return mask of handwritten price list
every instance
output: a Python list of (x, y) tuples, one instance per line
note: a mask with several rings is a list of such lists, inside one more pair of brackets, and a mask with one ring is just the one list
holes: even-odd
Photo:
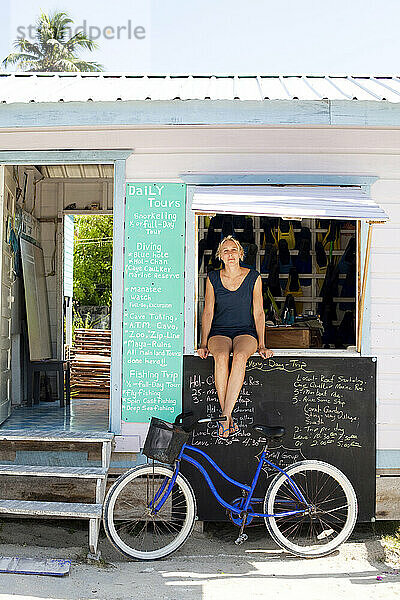
[(124, 283), (123, 364), (122, 419), (129, 422), (148, 422), (152, 415), (171, 421), (181, 409), (182, 381), (184, 277), (184, 236), (185, 186), (180, 184), (163, 184), (127, 183), (126, 193)]
[[(241, 428), (239, 434), (223, 444), (235, 444), (259, 446), (263, 444), (262, 438), (250, 430), (256, 412), (263, 412), (273, 416), (264, 417), (265, 422), (277, 421), (286, 427), (291, 438), (289, 444), (294, 448), (335, 446), (339, 448), (362, 448), (366, 430), (360, 419), (366, 415), (360, 409), (364, 403), (365, 394), (370, 395), (373, 388), (373, 374), (349, 374), (347, 368), (334, 372), (323, 370), (311, 360), (306, 361), (299, 359), (271, 359), (267, 361), (250, 358), (247, 364), (245, 380), (233, 413)], [(187, 385), (191, 400), (190, 405), (210, 416), (217, 416), (220, 410), (213, 375), (198, 372), (187, 373)], [(205, 429), (194, 433), (194, 445), (205, 446), (222, 443), (217, 436), (216, 425), (211, 424)]]
[[(375, 407), (376, 361), (370, 357), (274, 357), (268, 360), (252, 357), (248, 360), (244, 382), (233, 414), (241, 428), (239, 434), (222, 442), (217, 436), (217, 424), (207, 423), (200, 426), (193, 435), (193, 445), (200, 449), (204, 448), (230, 476), (239, 481), (249, 483), (265, 444), (263, 434), (253, 429), (254, 424), (285, 427), (286, 432), (283, 438), (270, 443), (267, 459), (283, 468), (306, 459), (318, 459), (335, 465), (345, 473), (354, 485), (359, 502), (361, 521), (368, 521), (375, 513), (375, 422)], [(220, 410), (213, 372), (214, 366), (212, 358), (202, 360), (196, 357), (184, 356), (184, 406), (186, 411), (193, 411), (196, 416), (219, 416)], [(188, 469), (184, 473), (189, 476), (198, 496), (198, 513), (203, 520), (216, 520), (225, 518), (223, 512), (213, 508), (211, 494), (203, 491), (205, 483)], [(267, 464), (263, 465), (263, 475), (268, 479), (277, 473)], [(234, 497), (228, 484), (221, 492), (224, 498)], [(263, 480), (259, 491), (263, 494), (267, 482)]]

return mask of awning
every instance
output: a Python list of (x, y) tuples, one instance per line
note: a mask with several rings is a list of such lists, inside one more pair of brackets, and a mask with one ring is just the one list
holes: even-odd
[(386, 221), (389, 217), (381, 207), (363, 190), (359, 187), (286, 185), (288, 186), (233, 185), (223, 186), (195, 186), (192, 207), (195, 212), (277, 216), (295, 219), (299, 217), (310, 218), (379, 221)]

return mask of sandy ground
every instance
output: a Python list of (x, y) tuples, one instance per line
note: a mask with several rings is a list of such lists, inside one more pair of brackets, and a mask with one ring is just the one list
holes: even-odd
[(87, 564), (85, 560), (87, 549), (87, 527), (85, 523), (61, 521), (4, 520), (0, 524), (0, 556), (22, 556), (38, 558), (64, 558), (73, 560), (69, 575), (62, 578), (28, 575), (0, 574), (0, 600), (11, 598), (15, 600), (61, 599), (66, 600), (84, 599), (187, 600), (237, 600), (265, 598), (321, 600), (360, 599), (394, 600), (400, 597), (400, 571), (388, 564), (378, 535), (374, 535), (369, 526), (359, 526), (350, 540), (331, 556), (320, 559), (305, 560), (287, 555), (275, 546), (263, 527), (248, 528), (249, 541), (238, 547), (233, 544), (238, 529), (230, 525), (208, 525), (204, 533), (194, 532), (183, 548), (169, 558), (149, 563), (129, 562), (115, 552), (103, 535), (100, 544), (103, 562), (99, 565)]

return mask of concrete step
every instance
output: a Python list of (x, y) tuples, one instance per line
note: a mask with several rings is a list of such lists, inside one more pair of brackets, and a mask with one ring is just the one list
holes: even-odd
[(36, 466), (12, 464), (8, 465), (0, 464), (0, 475), (38, 476), (39, 477), (71, 478), (92, 479), (105, 479), (107, 475), (107, 469), (100, 467), (73, 467), (45, 466)]
[(0, 428), (0, 441), (25, 441), (30, 440), (38, 442), (70, 442), (93, 443), (98, 443), (111, 442), (114, 437), (114, 433), (90, 431), (82, 432), (72, 431), (74, 432), (51, 430), (31, 430), (27, 429), (15, 430), (9, 430)]
[(19, 500), (0, 500), (0, 514), (28, 515), (34, 517), (44, 517), (51, 516), (71, 518), (100, 519), (102, 515), (102, 504), (96, 504), (71, 503), (51, 502), (27, 501)]

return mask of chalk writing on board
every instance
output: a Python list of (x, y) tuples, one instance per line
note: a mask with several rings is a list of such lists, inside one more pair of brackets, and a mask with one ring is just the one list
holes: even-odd
[[(299, 407), (302, 413), (302, 419), (295, 425), (293, 438), (295, 447), (300, 447), (306, 443), (311, 447), (333, 445), (344, 448), (361, 447), (357, 428), (360, 416), (352, 412), (351, 404), (348, 400), (350, 391), (350, 399), (366, 390), (366, 381), (357, 376), (345, 376), (338, 374), (327, 374), (315, 373), (298, 373), (293, 383), (292, 405)], [(356, 426), (351, 431), (347, 430), (350, 425)]]
[[(241, 431), (236, 441), (225, 442), (217, 439), (217, 426), (204, 424), (194, 437), (194, 443), (205, 450), (234, 479), (249, 484), (258, 464), (258, 458), (265, 445), (264, 437), (252, 428), (253, 424), (285, 426), (286, 432), (282, 439), (269, 442), (266, 458), (284, 468), (287, 464), (307, 459), (322, 460), (337, 466), (348, 476), (354, 486), (359, 500), (361, 521), (369, 521), (375, 513), (375, 388), (376, 364), (372, 358), (354, 357), (291, 357), (273, 357), (280, 366), (265, 372), (268, 362), (251, 356), (252, 366), (246, 369), (245, 384), (242, 388), (236, 408)], [(212, 373), (214, 365), (212, 357), (204, 360), (187, 355), (184, 359), (184, 394), (185, 410), (192, 410), (197, 415), (220, 415), (220, 409)], [(205, 520), (224, 520), (225, 512), (217, 507), (201, 476), (188, 465), (185, 472), (195, 489), (198, 502), (198, 514)], [(267, 467), (263, 469), (259, 498), (264, 496), (266, 479), (274, 475)], [(223, 498), (232, 498), (232, 489), (221, 480), (219, 489)], [(299, 362), (293, 371), (293, 358)]]
[(306, 368), (307, 366), (306, 362), (299, 359), (290, 359), (287, 361), (280, 361), (273, 359), (269, 359), (262, 363), (249, 358), (246, 369), (247, 371), (256, 370), (265, 372), (272, 371), (284, 371), (290, 373), (300, 371), (313, 372)]
[[(218, 439), (218, 424), (211, 424), (203, 431), (194, 434), (194, 445), (204, 446), (216, 444), (241, 444), (246, 447), (264, 445), (264, 440), (250, 429), (254, 423), (255, 405), (253, 400), (256, 395), (266, 409), (269, 403), (267, 390), (260, 394), (262, 386), (268, 383), (268, 372), (283, 373), (285, 389), (285, 397), (289, 397), (289, 402), (292, 407), (294, 422), (290, 432), (294, 448), (298, 451), (302, 447), (324, 447), (332, 445), (343, 448), (363, 447), (359, 435), (360, 415), (354, 411), (353, 400), (365, 392), (368, 381), (359, 376), (336, 373), (315, 372), (307, 360), (285, 358), (280, 360), (264, 362), (258, 359), (249, 359), (246, 371), (246, 376), (233, 414), (238, 421), (241, 432), (227, 441)], [(210, 416), (219, 416), (220, 407), (212, 373), (205, 376), (197, 372), (193, 372), (188, 375), (187, 387), (190, 397), (190, 404)]]
[[(297, 448), (287, 448), (282, 445), (281, 445), (268, 449), (267, 460), (273, 463), (283, 469), (287, 468), (295, 463), (306, 459), (301, 449)], [(278, 472), (275, 468), (264, 462), (262, 470), (269, 475), (277, 474)], [(259, 462), (261, 455), (261, 451), (255, 457)]]
[[(241, 444), (245, 446), (258, 446), (264, 444), (264, 438), (251, 432), (251, 427), (254, 423), (254, 415), (255, 409), (252, 399), (252, 389), (262, 387), (262, 382), (258, 377), (253, 374), (247, 374), (245, 379), (233, 413), (238, 422), (240, 430), (236, 437), (231, 437), (226, 440), (221, 440), (218, 436), (218, 423), (209, 423), (201, 429), (195, 431), (193, 435), (193, 446), (225, 445), (234, 445)], [(214, 381), (214, 376), (210, 375), (204, 378), (199, 374), (192, 374), (189, 378), (189, 383), (190, 403), (199, 409), (204, 416), (210, 416), (215, 417), (220, 414), (220, 407)]]
[(123, 368), (123, 391), (122, 416), (124, 420), (134, 422), (146, 422), (153, 415), (170, 420), (180, 411), (182, 371), (183, 331), (184, 201), (185, 187), (179, 184), (137, 184), (127, 183), (124, 280)]

